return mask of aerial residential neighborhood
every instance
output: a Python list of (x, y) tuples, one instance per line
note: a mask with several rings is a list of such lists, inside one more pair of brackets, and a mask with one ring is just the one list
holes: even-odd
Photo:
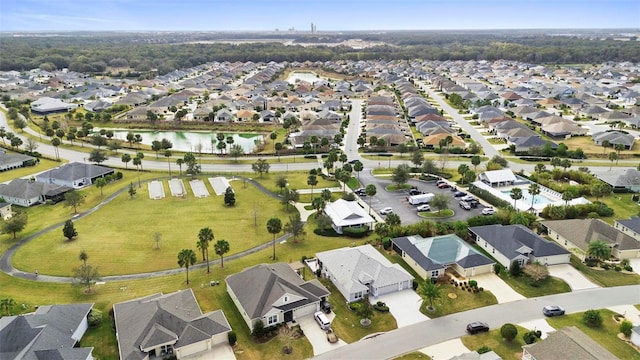
[[(139, 18), (140, 31), (46, 31), (16, 23), (25, 8), (6, 6), (12, 17), (0, 17), (0, 359), (238, 359), (640, 359), (640, 31), (632, 19), (628, 29), (555, 29), (547, 23), (510, 24), (516, 30), (319, 31), (316, 19), (307, 30), (293, 27), (241, 32), (179, 27), (186, 7), (215, 11), (209, 5), (191, 0), (180, 9), (169, 3), (156, 4), (176, 17), (170, 20), (148, 8), (171, 31), (157, 31)], [(96, 9), (96, 19), (123, 20), (110, 11), (134, 15), (140, 6)], [(373, 3), (361, 13), (387, 19), (385, 4)], [(220, 1), (220, 25), (241, 9)], [(638, 4), (592, 4), (625, 20), (619, 8)], [(356, 10), (349, 0), (341, 5), (342, 16)], [(414, 25), (414, 14), (406, 14), (407, 25), (389, 25), (399, 29)], [(254, 12), (270, 13), (262, 4), (251, 2)], [(60, 10), (41, 3), (44, 13), (59, 14)], [(492, 3), (497, 19), (510, 17)], [(437, 5), (410, 4), (424, 12)], [(467, 14), (472, 5), (465, 2), (459, 11)], [(498, 2), (519, 14), (519, 6)], [(271, 4), (283, 14), (296, 11)], [(559, 9), (563, 1), (539, 8)]]

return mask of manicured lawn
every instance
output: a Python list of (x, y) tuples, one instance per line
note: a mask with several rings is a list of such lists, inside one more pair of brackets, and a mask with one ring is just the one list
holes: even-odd
[[(94, 347), (93, 355), (101, 354), (100, 359), (108, 360), (112, 359), (115, 360), (119, 359), (117, 344), (117, 339), (115, 333), (112, 329), (112, 319), (107, 310), (103, 314), (102, 324), (97, 327), (90, 327), (81, 339), (79, 346), (82, 347)], [(94, 308), (98, 309), (98, 306), (94, 304)]]
[[(635, 202), (631, 200), (633, 194), (611, 194), (611, 195), (598, 199), (614, 210), (614, 215), (610, 217), (606, 217), (600, 218), (604, 221), (608, 223), (613, 225), (614, 221), (620, 219), (628, 219), (634, 216), (640, 215), (640, 206)], [(588, 199), (595, 202), (595, 197)]]
[(57, 167), (63, 165), (66, 161), (59, 162), (51, 160), (41, 158), (38, 164), (34, 166), (24, 167), (8, 171), (0, 172), (0, 182), (6, 182), (12, 180), (16, 178), (21, 178), (26, 177), (33, 174), (42, 172), (52, 168)]
[(537, 287), (531, 286), (528, 277), (524, 275), (518, 277), (514, 277), (507, 271), (502, 271), (499, 275), (501, 279), (505, 281), (509, 286), (519, 293), (527, 298), (537, 297), (542, 296), (560, 293), (571, 292), (571, 289), (569, 285), (561, 279), (550, 276), (546, 279), (540, 282)]
[(374, 310), (371, 319), (371, 325), (367, 327), (360, 325), (360, 319), (355, 312), (351, 311), (342, 295), (332, 283), (323, 278), (323, 283), (331, 293), (329, 300), (332, 306), (335, 317), (331, 326), (335, 331), (339, 338), (348, 343), (357, 341), (370, 334), (389, 331), (397, 328), (396, 319), (389, 313), (384, 313)]
[(550, 318), (546, 320), (550, 325), (557, 329), (569, 326), (575, 326), (599, 344), (621, 359), (640, 359), (640, 354), (629, 345), (616, 337), (619, 331), (619, 324), (613, 320), (614, 312), (606, 309), (599, 310), (603, 320), (602, 326), (598, 328), (592, 328), (584, 324), (582, 320), (583, 313), (568, 314), (568, 315)]
[[(251, 185), (244, 186), (241, 181), (231, 182), (236, 194), (236, 206), (228, 208), (223, 204), (223, 197), (213, 195), (206, 198), (195, 198), (185, 178), (184, 185), (188, 192), (185, 198), (172, 197), (167, 182), (163, 181), (167, 197), (159, 200), (149, 199), (147, 186), (143, 186), (132, 200), (125, 191), (97, 212), (74, 222), (79, 235), (75, 240), (67, 241), (60, 230), (54, 230), (27, 244), (18, 251), (13, 261), (15, 267), (27, 271), (37, 268), (40, 273), (65, 276), (69, 274), (73, 264), (78, 264), (78, 255), (83, 249), (88, 253), (91, 265), (98, 266), (102, 275), (113, 275), (177, 268), (177, 254), (181, 249), (190, 248), (198, 254), (198, 262), (203, 260), (196, 246), (199, 230), (204, 227), (211, 227), (216, 239), (226, 239), (230, 245), (228, 256), (264, 243), (273, 238), (266, 230), (266, 222), (271, 217), (278, 217), (286, 224), (289, 215), (277, 200), (264, 194)], [(155, 249), (153, 233), (161, 234), (160, 249)], [(57, 261), (41, 261), (40, 257), (45, 254)], [(211, 243), (209, 254), (210, 260), (216, 257)], [(206, 187), (210, 186), (205, 179)], [(296, 211), (290, 206), (290, 211)]]
[(412, 353), (406, 354), (402, 356), (394, 358), (394, 360), (431, 360), (431, 357), (423, 353), (419, 352), (414, 352)]
[(455, 213), (453, 210), (449, 209), (444, 209), (440, 211), (436, 209), (432, 209), (432, 211), (428, 212), (418, 212), (418, 216), (429, 219), (438, 219), (452, 217)]
[[(295, 172), (291, 171), (287, 173), (276, 173), (264, 174), (262, 178), (258, 176), (254, 176), (253, 179), (269, 190), (277, 194), (280, 194), (281, 188), (276, 185), (276, 181), (280, 176), (284, 176), (288, 180), (288, 189), (311, 189), (311, 186), (307, 185), (307, 181), (309, 174), (307, 171), (301, 171)], [(322, 188), (338, 187), (340, 186), (338, 182), (334, 180), (324, 180), (321, 176), (317, 176), (318, 184), (314, 186), (314, 195), (319, 196)]]
[[(498, 303), (494, 295), (489, 291), (484, 291), (476, 293), (469, 292), (458, 287), (449, 284), (445, 285), (439, 285), (441, 289), (441, 297), (433, 300), (434, 312), (426, 311), (429, 304), (428, 300), (423, 301), (419, 311), (431, 318), (435, 318), (459, 312), (496, 304)], [(456, 296), (448, 296), (452, 294)]]
[(463, 336), (461, 339), (463, 344), (472, 351), (475, 351), (483, 347), (488, 347), (505, 360), (516, 359), (520, 359), (522, 354), (522, 346), (525, 344), (522, 338), (523, 334), (532, 329), (526, 329), (520, 326), (514, 324), (518, 330), (518, 333), (515, 339), (510, 342), (504, 340), (500, 334), (500, 328), (493, 329), (489, 332), (472, 335)]
[(640, 283), (640, 275), (633, 273), (629, 273), (617, 272), (613, 269), (609, 270), (602, 270), (591, 268), (582, 263), (578, 258), (572, 255), (571, 258), (571, 264), (593, 282), (601, 286), (607, 287), (614, 286), (635, 285)]

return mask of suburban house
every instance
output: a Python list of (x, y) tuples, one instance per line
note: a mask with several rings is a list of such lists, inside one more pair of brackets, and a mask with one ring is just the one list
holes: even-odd
[(571, 326), (549, 333), (547, 337), (543, 340), (532, 344), (523, 346), (522, 360), (545, 360), (568, 359), (595, 360), (613, 360), (618, 358), (581, 331), (576, 326)]
[(114, 173), (114, 169), (102, 166), (91, 164), (87, 164), (76, 162), (72, 162), (36, 175), (35, 179), (39, 182), (49, 184), (54, 184), (68, 187), (78, 189), (91, 185), (96, 179)]
[(515, 261), (522, 267), (530, 263), (538, 262), (544, 265), (552, 265), (570, 263), (570, 252), (554, 242), (543, 239), (525, 226), (519, 225), (491, 225), (471, 227), (468, 230), (474, 235), (476, 244), (482, 247), (498, 261), (502, 265), (506, 268), (510, 268), (511, 264)]
[(92, 352), (94, 348), (76, 347), (88, 328), (88, 315), (93, 308), (93, 304), (83, 304), (72, 304), (39, 306), (35, 312), (16, 316), (5, 316), (0, 319), (0, 359), (47, 359), (70, 360), (93, 360)]
[(478, 175), (479, 180), (483, 182), (492, 187), (512, 185), (517, 179), (511, 170), (507, 169), (498, 170), (486, 171)]
[(0, 184), (0, 196), (8, 203), (24, 207), (28, 207), (36, 204), (45, 203), (48, 199), (55, 203), (63, 200), (64, 193), (73, 190), (69, 187), (60, 185), (43, 183), (24, 179), (17, 178), (6, 184)]
[(9, 203), (4, 202), (0, 202), (0, 217), (5, 220), (7, 220), (12, 217), (12, 205)]
[(615, 228), (632, 237), (640, 241), (640, 217), (633, 217), (626, 220), (615, 220), (614, 225)]
[(323, 276), (332, 281), (348, 302), (357, 301), (368, 295), (374, 297), (407, 289), (412, 289), (413, 277), (398, 264), (393, 264), (370, 244), (349, 248), (343, 248), (322, 252), (316, 254)]
[(633, 134), (628, 134), (628, 133), (616, 130), (607, 130), (609, 131), (598, 132), (593, 134), (592, 138), (595, 144), (601, 147), (604, 141), (608, 141), (609, 145), (613, 148), (617, 145), (623, 146), (624, 150), (630, 150), (633, 148), (635, 137)]
[(305, 281), (287, 263), (276, 263), (272, 264), (261, 264), (245, 269), (241, 272), (226, 277), (227, 291), (251, 332), (259, 319), (267, 327), (274, 326), (281, 323), (290, 322), (307, 316), (311, 316), (320, 309), (320, 303), (326, 300), (330, 292), (316, 279)]
[(35, 158), (31, 156), (22, 154), (7, 154), (5, 150), (0, 150), (0, 171), (5, 171), (20, 168), (26, 166), (34, 160)]
[(640, 171), (634, 168), (624, 169), (621, 175), (619, 172), (608, 172), (596, 175), (599, 179), (612, 186), (614, 192), (619, 191), (623, 191), (640, 192)]
[(634, 327), (633, 326), (631, 335), (630, 340), (634, 345), (640, 347), (640, 325), (638, 325)]
[(608, 224), (599, 219), (571, 219), (569, 220), (555, 220), (542, 222), (542, 225), (548, 230), (549, 237), (581, 259), (584, 260), (587, 255), (588, 246), (591, 241), (602, 240), (611, 246), (611, 255), (617, 259), (632, 258), (636, 258), (640, 257), (640, 241)]
[(465, 278), (485, 273), (491, 273), (495, 262), (478, 251), (454, 234), (426, 238), (417, 235), (395, 238), (391, 239), (393, 250), (401, 256), (409, 266), (417, 272), (423, 279), (434, 279), (445, 274), (447, 270), (451, 270)]
[(347, 201), (343, 199), (339, 199), (335, 201), (327, 204), (324, 211), (326, 215), (330, 217), (332, 221), (332, 227), (337, 233), (342, 234), (344, 228), (365, 226), (370, 227), (375, 221), (356, 201)]
[(69, 110), (77, 108), (78, 106), (77, 104), (69, 103), (62, 101), (63, 100), (47, 97), (43, 97), (30, 103), (31, 111), (36, 114), (43, 115), (64, 112), (68, 112)]
[(120, 360), (140, 360), (174, 355), (179, 359), (195, 354), (207, 351), (220, 344), (229, 344), (227, 335), (231, 328), (223, 312), (219, 310), (203, 314), (192, 290), (188, 288), (174, 293), (166, 294), (159, 293), (128, 301), (115, 304), (113, 309)]

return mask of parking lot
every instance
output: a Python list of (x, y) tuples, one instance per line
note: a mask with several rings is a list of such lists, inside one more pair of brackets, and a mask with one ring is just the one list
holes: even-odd
[[(391, 207), (394, 213), (398, 214), (402, 220), (402, 224), (411, 224), (427, 219), (419, 216), (416, 210), (417, 205), (413, 205), (408, 203), (409, 190), (404, 190), (389, 192), (384, 189), (393, 183), (390, 179), (378, 178), (372, 176), (366, 179), (377, 186), (377, 193), (373, 198), (369, 199), (365, 196), (361, 199), (370, 204), (373, 210), (380, 213), (380, 210), (386, 207)], [(440, 193), (447, 195), (450, 199), (449, 208), (455, 212), (454, 216), (441, 219), (434, 218), (435, 221), (448, 221), (465, 220), (470, 217), (480, 215), (482, 210), (485, 206), (480, 203), (477, 208), (473, 208), (469, 210), (462, 209), (459, 204), (459, 199), (454, 197), (454, 192), (449, 188), (441, 189), (437, 187), (435, 181), (431, 182), (427, 182), (418, 180), (410, 180), (409, 184), (416, 187), (420, 192), (437, 194)], [(432, 213), (438, 210), (432, 207)]]

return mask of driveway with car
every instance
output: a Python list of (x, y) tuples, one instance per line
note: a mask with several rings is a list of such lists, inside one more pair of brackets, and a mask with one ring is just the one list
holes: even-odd
[(526, 298), (514, 290), (507, 284), (497, 275), (492, 273), (487, 273), (472, 277), (472, 279), (477, 281), (478, 286), (490, 291), (497, 299), (498, 303), (502, 303), (514, 301)]
[[(335, 343), (330, 343), (327, 339), (327, 335), (325, 331), (321, 329), (318, 324), (312, 316), (306, 316), (297, 320), (304, 334), (312, 345), (313, 349), (314, 355), (318, 355), (335, 349), (342, 346), (347, 345), (347, 343), (340, 339)], [(333, 321), (335, 315), (333, 312), (329, 314), (326, 314), (330, 321)]]
[(565, 281), (570, 287), (573, 291), (592, 288), (600, 287), (589, 280), (581, 273), (569, 264), (560, 264), (558, 265), (554, 265), (548, 266), (549, 273), (550, 275), (561, 279)]
[(428, 319), (430, 319), (419, 311), (423, 299), (413, 290), (404, 290), (383, 295), (376, 298), (370, 298), (370, 302), (374, 304), (378, 301), (384, 302), (389, 308), (390, 313), (393, 315), (396, 321), (398, 328), (417, 323)]

